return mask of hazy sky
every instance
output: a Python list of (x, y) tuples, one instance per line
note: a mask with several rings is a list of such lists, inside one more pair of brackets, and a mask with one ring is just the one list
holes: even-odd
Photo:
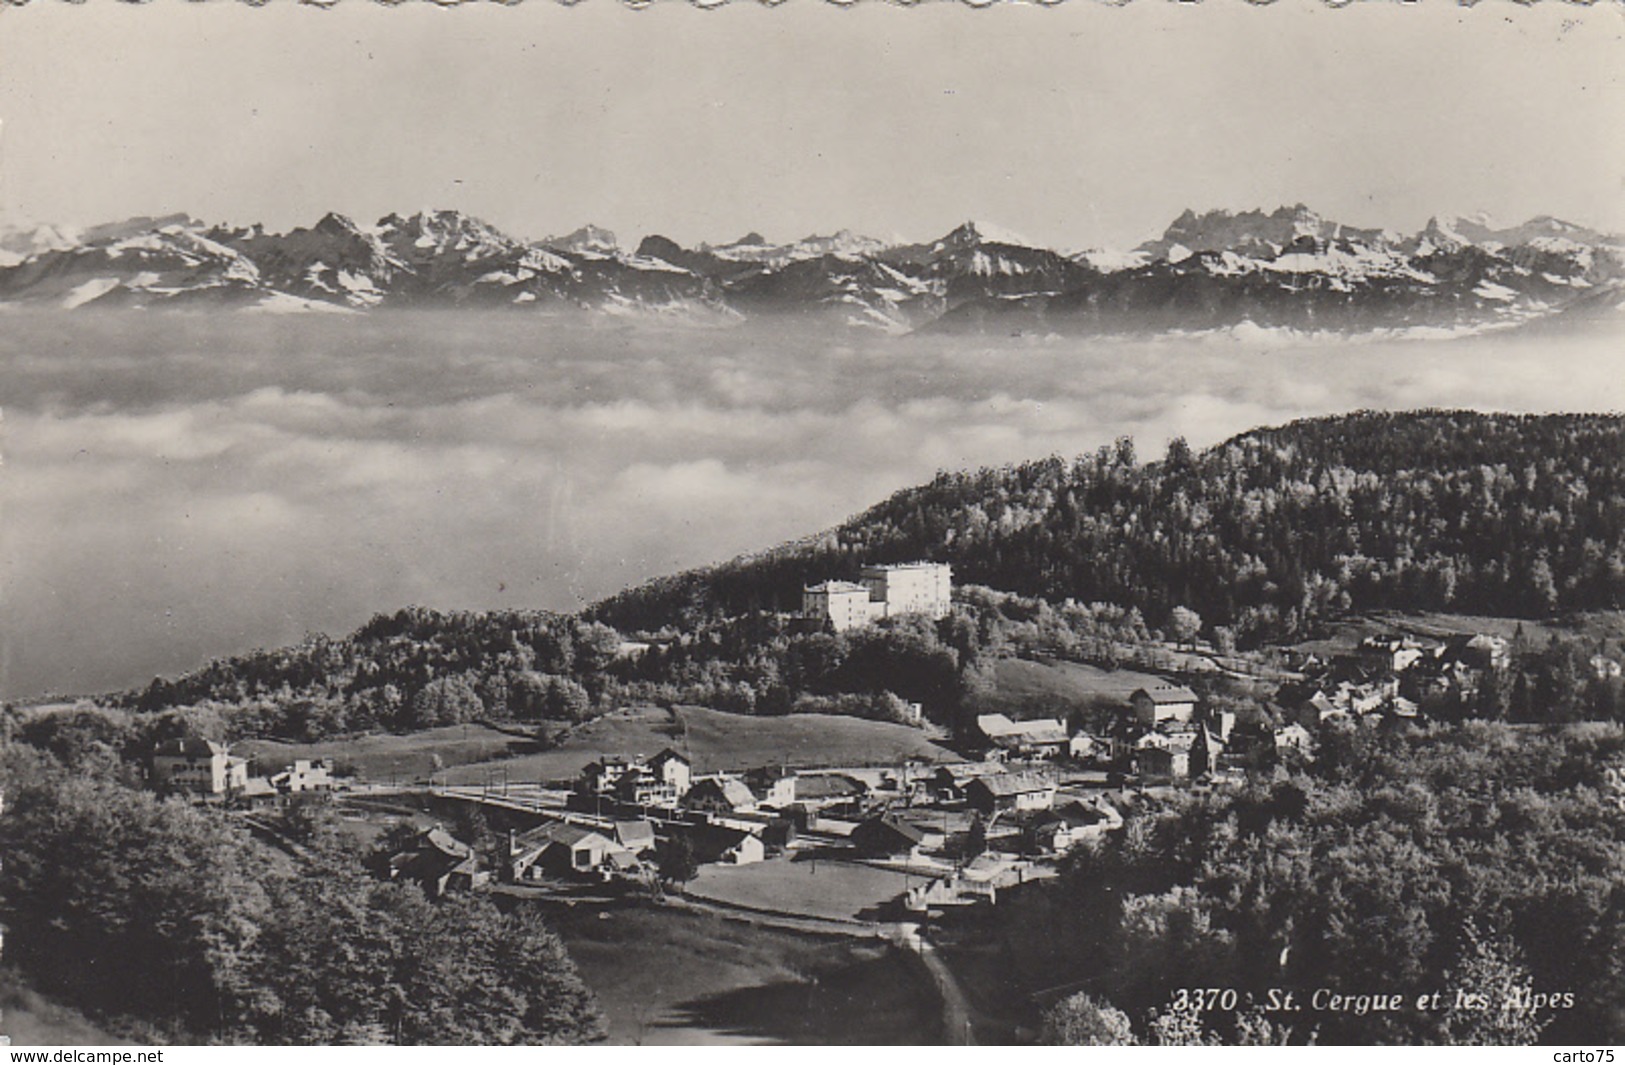
[(847, 227), (884, 236), (933, 237), (968, 217), (987, 219), (1057, 246), (1130, 245), (1157, 233), (1182, 208), (1273, 206), (1300, 201), (1350, 224), (1419, 227), (1432, 212), (1486, 210), (1509, 223), (1540, 212), (1625, 231), (1625, 9), (1616, 4), (1475, 5), (1176, 4), (1144, 0), (1120, 8), (1083, 0), (1054, 7), (789, 3), (773, 9), (741, 2), (709, 12), (673, 1), (637, 11), (612, 2), (386, 6), (354, 0), (334, 7), (157, 1), (143, 5), (39, 3), (0, 9), (0, 212), (14, 221), (86, 222), (181, 210), (211, 221), (309, 224), (330, 208), (370, 221), (391, 210), (458, 206), (533, 239), (595, 221), (630, 241), (655, 230), (686, 242), (730, 239), (754, 228), (777, 240)]

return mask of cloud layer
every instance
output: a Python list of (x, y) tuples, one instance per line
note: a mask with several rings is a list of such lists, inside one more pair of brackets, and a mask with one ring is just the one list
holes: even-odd
[(0, 681), (7, 697), (128, 685), (238, 651), (296, 640), (308, 630), (339, 632), (397, 606), (573, 608), (633, 582), (819, 530), (936, 470), (1082, 452), (1130, 433), (1149, 457), (1175, 434), (1201, 446), (1260, 424), (1362, 407), (1605, 410), (1625, 407), (1613, 338), (1347, 344), (1261, 337), (1142, 343), (853, 339), (795, 329), (680, 330), (584, 327), (513, 315), (401, 315), (368, 318), (126, 315), (35, 318), (8, 314), (0, 345), (5, 469), (0, 484)]

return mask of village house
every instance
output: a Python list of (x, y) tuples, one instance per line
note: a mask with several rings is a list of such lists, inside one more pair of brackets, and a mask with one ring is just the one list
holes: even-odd
[(511, 883), (548, 878), (589, 878), (599, 876), (613, 853), (629, 850), (602, 833), (588, 827), (554, 820), (522, 833), (510, 833), (506, 874)]
[(328, 791), (332, 786), (329, 763), (325, 760), (296, 759), (288, 768), (271, 776), (268, 783), (280, 794), (291, 794), (314, 791)]
[(943, 802), (958, 802), (966, 799), (965, 790), (970, 782), (979, 777), (1006, 772), (1006, 768), (1001, 762), (974, 762), (948, 763), (937, 767), (929, 781), (929, 790), (937, 800)]
[(715, 824), (692, 824), (673, 829), (685, 835), (691, 842), (696, 860), (708, 864), (737, 865), (753, 864), (765, 860), (766, 847), (760, 835), (745, 829)]
[(776, 809), (784, 809), (795, 801), (795, 783), (797, 776), (796, 770), (779, 765), (769, 765), (748, 769), (744, 775), (746, 785), (758, 796), (760, 805)]
[(248, 764), (246, 759), (231, 755), (226, 747), (212, 741), (193, 736), (168, 740), (157, 745), (152, 756), (153, 785), (161, 792), (189, 794), (206, 797), (222, 797), (243, 792), (248, 782)]
[(863, 782), (845, 774), (830, 773), (799, 774), (791, 779), (792, 791), (792, 802), (808, 809), (821, 809), (860, 803), (868, 793), (868, 786)]
[(1275, 753), (1280, 756), (1290, 753), (1303, 758), (1312, 758), (1314, 739), (1310, 731), (1299, 724), (1293, 723), (1272, 730), (1272, 737)]
[(1427, 647), (1413, 638), (1403, 637), (1370, 636), (1363, 640), (1354, 655), (1364, 664), (1384, 672), (1402, 673), (1424, 657), (1434, 654), (1435, 649)]
[(921, 830), (892, 814), (887, 813), (864, 821), (858, 824), (850, 836), (851, 843), (858, 852), (867, 857), (911, 858), (916, 856), (925, 839), (925, 835)]
[(1197, 695), (1187, 687), (1163, 684), (1137, 689), (1129, 698), (1137, 722), (1144, 727), (1152, 728), (1167, 722), (1189, 723), (1196, 713)]
[(614, 823), (613, 831), (615, 843), (630, 852), (639, 856), (652, 852), (656, 846), (656, 835), (653, 823), (647, 819), (619, 820)]
[(841, 632), (860, 627), (882, 618), (916, 614), (936, 619), (946, 617), (951, 610), (952, 574), (949, 564), (928, 562), (864, 566), (860, 572), (861, 583), (831, 580), (803, 588), (802, 615), (807, 618), (828, 623), (834, 631)]
[(625, 775), (633, 770), (638, 763), (623, 756), (607, 755), (584, 766), (579, 775), (578, 790), (584, 794), (611, 795), (616, 791)]
[(389, 879), (417, 883), (431, 898), (438, 898), (450, 892), (470, 890), (488, 880), (489, 874), (481, 870), (478, 857), (471, 846), (457, 839), (437, 825), (420, 833), (409, 846), (389, 857), (387, 865)]
[(688, 757), (670, 748), (665, 748), (648, 761), (648, 767), (662, 783), (672, 788), (678, 798), (686, 794), (692, 784), (692, 763)]
[(985, 815), (1014, 811), (1045, 809), (1052, 807), (1057, 788), (1053, 780), (1047, 775), (1034, 771), (1022, 771), (978, 776), (965, 785), (964, 791), (967, 804)]
[(1155, 732), (1146, 734), (1135, 746), (1135, 766), (1141, 776), (1154, 779), (1177, 780), (1188, 779), (1191, 775), (1191, 751), (1197, 739), (1195, 731)]
[(682, 808), (693, 811), (714, 814), (723, 814), (752, 811), (759, 805), (757, 798), (750, 788), (737, 778), (721, 775), (703, 777), (692, 785), (681, 801)]
[(1047, 757), (1061, 757), (1069, 752), (1070, 738), (1064, 725), (1054, 718), (1015, 722), (999, 712), (977, 716), (977, 728), (989, 745), (1009, 756), (1024, 758)]
[(1073, 800), (1035, 818), (1026, 828), (1025, 837), (1030, 848), (1035, 851), (1064, 854), (1080, 843), (1103, 837), (1106, 832), (1122, 827), (1121, 814), (1107, 804), (1088, 804)]

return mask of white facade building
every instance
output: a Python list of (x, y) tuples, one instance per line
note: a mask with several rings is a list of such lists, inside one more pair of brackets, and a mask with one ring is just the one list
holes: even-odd
[(868, 589), (872, 599), (884, 605), (883, 616), (895, 616), (914, 613), (924, 614), (934, 619), (946, 617), (951, 609), (952, 568), (946, 563), (915, 562), (902, 564), (867, 566), (861, 570), (861, 580)]
[(915, 562), (900, 564), (865, 566), (861, 572), (861, 583), (830, 581), (804, 588), (802, 614), (807, 617), (827, 620), (837, 632), (863, 626), (881, 618), (920, 613), (936, 620), (947, 616), (951, 609), (952, 573), (947, 563)]
[(827, 619), (837, 632), (863, 626), (884, 615), (884, 604), (872, 601), (869, 589), (865, 585), (842, 581), (826, 581), (803, 590), (803, 614), (808, 617)]

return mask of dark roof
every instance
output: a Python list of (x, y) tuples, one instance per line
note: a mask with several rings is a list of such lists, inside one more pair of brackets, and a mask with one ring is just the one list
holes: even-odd
[(667, 761), (676, 760), (688, 765), (692, 765), (691, 759), (679, 752), (669, 747), (660, 751), (649, 760), (650, 766), (659, 766)]
[(885, 814), (861, 823), (854, 831), (855, 836), (860, 832), (867, 836), (879, 834), (889, 834), (907, 842), (911, 846), (920, 844), (925, 839), (923, 831), (891, 814)]
[(555, 821), (543, 824), (518, 836), (516, 842), (526, 847), (544, 847), (554, 843), (560, 843), (566, 846), (572, 847), (596, 835), (608, 842), (608, 838), (602, 833), (588, 827), (560, 821)]
[(1106, 815), (1095, 806), (1075, 801), (1056, 808), (1038, 820), (1040, 826), (1064, 822), (1068, 827), (1087, 827), (1098, 823), (1106, 819)]
[(992, 796), (999, 797), (1030, 793), (1055, 787), (1051, 780), (1041, 774), (1032, 772), (1010, 772), (979, 777), (969, 783), (966, 788), (980, 787), (986, 789)]
[(684, 801), (692, 802), (697, 796), (703, 797), (707, 790), (712, 791), (731, 807), (736, 809), (755, 804), (757, 800), (753, 792), (741, 781), (731, 778), (708, 778), (697, 783), (691, 788)]
[(868, 790), (866, 785), (850, 777), (840, 774), (811, 774), (794, 777), (794, 795), (797, 800), (835, 798), (864, 794)]

